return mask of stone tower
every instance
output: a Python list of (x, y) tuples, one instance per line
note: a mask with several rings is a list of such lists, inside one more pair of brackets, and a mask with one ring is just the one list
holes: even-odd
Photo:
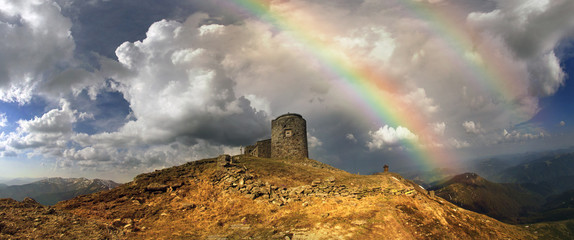
[(280, 116), (273, 120), (271, 125), (271, 158), (296, 159), (301, 159), (308, 158), (307, 134), (306, 127), (306, 121), (300, 114), (289, 113)]

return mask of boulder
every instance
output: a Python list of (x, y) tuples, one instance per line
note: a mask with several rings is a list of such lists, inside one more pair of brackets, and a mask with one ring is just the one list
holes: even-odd
[(145, 190), (151, 192), (159, 191), (163, 192), (168, 191), (166, 190), (170, 187), (168, 185), (156, 183), (152, 183), (147, 186), (146, 186)]

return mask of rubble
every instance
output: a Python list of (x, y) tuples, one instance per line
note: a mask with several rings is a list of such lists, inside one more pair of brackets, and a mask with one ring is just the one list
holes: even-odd
[[(412, 196), (419, 193), (413, 188), (401, 189), (398, 190), (389, 188), (375, 187), (355, 187), (337, 183), (335, 176), (328, 177), (323, 180), (319, 179), (315, 179), (308, 185), (304, 185), (290, 188), (277, 186), (255, 179), (246, 168), (236, 164), (231, 163), (228, 159), (232, 159), (227, 155), (221, 155), (218, 159), (218, 165), (224, 167), (224, 173), (219, 182), (223, 186), (224, 190), (231, 191), (237, 191), (244, 194), (247, 198), (267, 201), (278, 206), (282, 206), (288, 203), (296, 201), (301, 201), (303, 198), (312, 196), (325, 198), (332, 197), (349, 197), (358, 199), (379, 194)], [(237, 158), (235, 163), (239, 162)]]

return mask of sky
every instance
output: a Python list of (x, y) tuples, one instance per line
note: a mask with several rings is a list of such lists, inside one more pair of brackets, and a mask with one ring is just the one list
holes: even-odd
[(241, 147), (269, 137), (271, 120), (285, 113), (300, 113), (307, 121), (310, 157), (353, 173), (369, 174), (381, 170), (386, 163), (395, 171), (428, 170), (440, 167), (462, 168), (468, 161), (498, 155), (561, 149), (574, 146), (574, 87), (570, 77), (574, 72), (574, 2), (569, 0), (189, 0), (20, 0), (0, 0), (0, 172), (0, 177), (78, 177), (103, 178), (126, 182), (138, 174), (222, 154), (238, 154)]

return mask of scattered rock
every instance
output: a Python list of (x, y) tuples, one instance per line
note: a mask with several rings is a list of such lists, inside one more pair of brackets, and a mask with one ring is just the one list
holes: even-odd
[(232, 229), (246, 230), (250, 229), (250, 225), (248, 224), (233, 224), (229, 227)]
[(220, 155), (217, 159), (217, 164), (220, 166), (227, 167), (231, 166), (231, 156), (227, 154), (223, 154), (225, 155)]
[(147, 186), (146, 186), (145, 190), (151, 192), (159, 191), (164, 192), (168, 190), (169, 186), (165, 184), (154, 183), (152, 183)]
[(313, 186), (314, 187), (319, 185), (320, 183), (321, 185), (321, 180), (319, 179), (315, 179), (317, 180), (313, 180), (311, 186)]
[(46, 215), (50, 215), (56, 213), (56, 210), (54, 208), (50, 207), (43, 213)]
[(121, 219), (115, 219), (113, 220), (111, 225), (114, 227), (119, 228), (125, 225), (125, 223), (121, 221), (123, 220)]
[(183, 210), (191, 210), (197, 208), (197, 205), (193, 203), (185, 203), (187, 204), (182, 204), (182, 206), (178, 209)]
[(326, 177), (325, 182), (334, 183), (335, 181), (335, 177), (333, 176), (331, 176), (327, 178)]

